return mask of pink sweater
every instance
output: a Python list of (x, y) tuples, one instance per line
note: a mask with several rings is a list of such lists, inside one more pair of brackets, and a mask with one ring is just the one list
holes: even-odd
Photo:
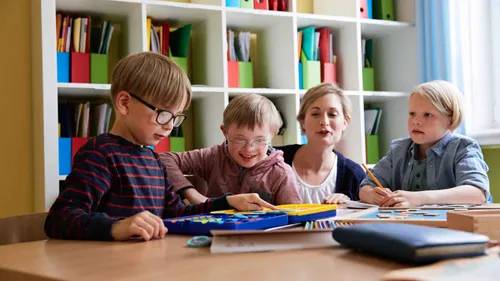
[(283, 151), (275, 151), (251, 168), (244, 169), (237, 164), (230, 156), (224, 143), (212, 147), (179, 153), (166, 152), (160, 154), (160, 158), (166, 165), (169, 178), (173, 184), (175, 191), (192, 185), (183, 175), (194, 175), (203, 178), (207, 183), (208, 190), (206, 195), (208, 198), (221, 196), (228, 192), (233, 194), (248, 193), (258, 193), (260, 197), (269, 202), (276, 205), (301, 203), (296, 177), (291, 167), (283, 161)]

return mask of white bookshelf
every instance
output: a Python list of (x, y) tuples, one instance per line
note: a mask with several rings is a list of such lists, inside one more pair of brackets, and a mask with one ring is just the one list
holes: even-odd
[[(119, 27), (120, 45), (118, 58), (129, 54), (146, 50), (146, 18), (150, 17), (156, 20), (168, 20), (174, 26), (192, 23), (191, 55), (190, 59), (196, 67), (191, 68), (191, 78), (193, 86), (194, 144), (196, 148), (212, 146), (224, 140), (219, 128), (222, 121), (222, 112), (232, 97), (245, 93), (257, 93), (269, 97), (283, 114), (287, 126), (284, 138), (286, 144), (301, 143), (300, 127), (296, 120), (301, 98), (306, 90), (299, 90), (297, 58), (297, 29), (310, 25), (329, 28), (334, 33), (334, 46), (338, 60), (337, 71), (338, 82), (345, 90), (353, 105), (353, 118), (338, 148), (340, 152), (359, 163), (365, 162), (364, 109), (368, 106), (377, 106), (383, 109), (380, 137), (380, 156), (385, 154), (392, 139), (406, 136), (406, 105), (409, 91), (417, 82), (416, 32), (413, 0), (395, 0), (397, 22), (359, 18), (359, 0), (288, 0), (290, 12), (254, 10), (225, 7), (225, 0), (191, 0), (191, 4), (180, 1), (131, 0), (33, 0), (33, 68), (35, 140), (35, 198), (37, 211), (47, 211), (59, 193), (59, 181), (66, 178), (58, 173), (58, 126), (57, 115), (58, 101), (69, 98), (92, 99), (109, 99), (110, 84), (56, 83), (55, 12), (86, 14), (112, 19)], [(258, 37), (251, 51), (254, 70), (254, 89), (228, 88), (226, 29), (250, 31)], [(375, 91), (362, 91), (361, 36), (374, 40)], [(299, 9), (298, 1), (312, 8), (312, 12)]]

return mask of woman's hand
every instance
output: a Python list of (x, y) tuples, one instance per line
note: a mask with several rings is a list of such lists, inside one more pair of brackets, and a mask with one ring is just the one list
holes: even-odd
[(334, 193), (329, 195), (324, 199), (323, 203), (326, 204), (344, 204), (350, 201), (350, 199), (347, 195), (340, 193)]

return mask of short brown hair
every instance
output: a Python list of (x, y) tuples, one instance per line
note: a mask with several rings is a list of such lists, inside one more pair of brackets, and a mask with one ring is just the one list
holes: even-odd
[(414, 94), (419, 94), (427, 98), (436, 109), (444, 115), (450, 117), (451, 121), (450, 126), (452, 131), (459, 127), (463, 119), (463, 109), (462, 94), (458, 87), (451, 83), (443, 80), (435, 80), (433, 81), (427, 82), (416, 86), (412, 91), (410, 97)]
[(230, 101), (223, 114), (223, 124), (226, 129), (232, 124), (234, 124), (238, 127), (246, 127), (252, 130), (257, 126), (261, 126), (264, 124), (268, 124), (271, 130), (273, 135), (276, 135), (283, 123), (279, 113), (274, 104), (266, 97), (256, 94), (243, 94), (235, 97)]
[(299, 121), (301, 128), (303, 134), (305, 131), (302, 125), (306, 115), (307, 111), (313, 102), (314, 103), (318, 99), (326, 95), (331, 94), (337, 95), (339, 98), (342, 106), (342, 110), (345, 120), (350, 124), (352, 111), (351, 107), (351, 103), (348, 97), (344, 93), (340, 87), (333, 83), (326, 82), (309, 89), (305, 94), (302, 99), (300, 103), (300, 107), (297, 119)]
[(111, 97), (114, 105), (116, 96), (119, 92), (124, 91), (131, 93), (151, 103), (164, 107), (172, 106), (176, 107), (181, 106), (185, 101), (184, 109), (190, 106), (192, 95), (190, 81), (185, 73), (176, 63), (166, 56), (153, 52), (142, 52), (129, 55), (118, 62), (113, 72), (111, 82)]

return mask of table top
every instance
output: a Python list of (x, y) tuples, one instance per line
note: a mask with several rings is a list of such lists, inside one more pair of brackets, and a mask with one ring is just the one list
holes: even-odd
[(329, 248), (255, 253), (211, 254), (209, 248), (187, 248), (188, 236), (167, 235), (164, 239), (148, 241), (106, 242), (55, 240), (48, 240), (0, 246), (0, 280), (253, 280), (366, 280), (380, 280), (382, 276), (393, 270), (405, 267), (404, 265), (385, 260), (359, 254), (337, 246)]

